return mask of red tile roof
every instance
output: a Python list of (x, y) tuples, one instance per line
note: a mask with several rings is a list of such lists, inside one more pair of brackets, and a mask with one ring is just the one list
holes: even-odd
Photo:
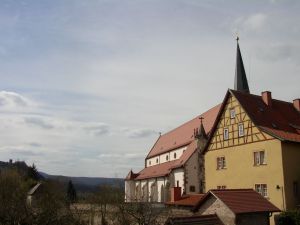
[(172, 170), (173, 169), (183, 166), (196, 150), (197, 146), (197, 141), (195, 140), (189, 144), (187, 148), (184, 152), (179, 159), (167, 162), (152, 166), (147, 167), (138, 173), (138, 176), (134, 179), (138, 180), (150, 178), (162, 177), (168, 175)]
[(203, 124), (206, 132), (209, 133), (212, 127), (218, 113), (221, 105), (217, 105), (206, 112), (182, 125), (173, 130), (172, 130), (165, 134), (161, 135), (150, 151), (146, 158), (150, 158), (180, 147), (185, 146), (192, 142), (194, 139), (194, 129), (199, 128), (201, 122), (199, 117), (204, 117)]
[(180, 200), (172, 202), (170, 202), (164, 203), (168, 205), (185, 206), (190, 206), (195, 207), (197, 203), (201, 200), (204, 195), (205, 194), (190, 194), (188, 195), (184, 195)]
[(212, 214), (214, 215), (207, 215), (195, 216), (177, 217), (171, 217), (166, 221), (165, 225), (192, 225), (190, 224), (197, 225), (224, 225), (223, 223), (216, 214)]
[(238, 101), (244, 109), (255, 125), (263, 131), (276, 138), (283, 140), (291, 141), (296, 142), (300, 142), (300, 114), (293, 105), (293, 103), (272, 99), (272, 102), (271, 106), (266, 105), (263, 101), (261, 96), (251, 94), (247, 94), (239, 91), (229, 90)]
[(265, 198), (261, 195), (255, 191), (251, 189), (226, 189), (224, 190), (211, 190), (207, 193), (205, 195), (198, 203), (194, 209), (196, 211), (205, 203), (210, 196), (214, 196), (221, 200), (233, 213), (238, 214), (244, 213), (265, 212), (280, 212), (280, 210)]

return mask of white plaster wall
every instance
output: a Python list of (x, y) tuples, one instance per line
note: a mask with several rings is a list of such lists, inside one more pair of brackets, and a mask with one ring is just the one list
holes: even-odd
[(179, 181), (179, 187), (181, 187), (181, 191), (183, 194), (184, 188), (184, 170), (182, 169), (177, 169), (173, 171), (175, 183), (175, 186), (177, 186), (177, 181)]
[(164, 186), (165, 188), (165, 179), (163, 178), (159, 178), (157, 179), (157, 183), (158, 193), (157, 191), (158, 195), (158, 202), (161, 202), (161, 187)]
[[(183, 152), (188, 148), (186, 147), (182, 147), (160, 155), (158, 156), (153, 157), (146, 160), (146, 167), (148, 167), (160, 164), (161, 163), (162, 163), (179, 159), (182, 156)], [(174, 153), (176, 153), (176, 158), (174, 158)], [(168, 160), (166, 160), (166, 156), (168, 155)], [(158, 163), (157, 161), (158, 158)]]
[(135, 195), (135, 188), (136, 186), (135, 181), (129, 180), (131, 181), (126, 180), (125, 183), (125, 202), (130, 202), (134, 201)]
[[(170, 151), (170, 158), (171, 162), (172, 160), (176, 160), (180, 158), (185, 150), (187, 149), (187, 147), (184, 147)], [(174, 153), (176, 153), (176, 158), (174, 158)]]
[(154, 193), (151, 192), (151, 188), (152, 184), (157, 180), (153, 179), (149, 179), (148, 182), (148, 201), (150, 201), (151, 197), (151, 195)]

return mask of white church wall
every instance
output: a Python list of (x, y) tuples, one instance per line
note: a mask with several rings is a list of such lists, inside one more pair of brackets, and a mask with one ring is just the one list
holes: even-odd
[(165, 179), (163, 178), (158, 178), (157, 181), (158, 197), (158, 202), (162, 202), (162, 198), (161, 200), (162, 193), (161, 192), (162, 186), (165, 187)]
[(177, 169), (173, 171), (174, 176), (175, 186), (177, 186), (181, 187), (181, 190), (183, 194), (184, 188), (184, 169), (180, 168), (181, 169)]

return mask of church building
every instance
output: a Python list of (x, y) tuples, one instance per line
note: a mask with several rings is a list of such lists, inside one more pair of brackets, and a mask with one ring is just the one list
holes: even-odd
[(173, 130), (160, 136), (148, 154), (145, 159), (145, 168), (138, 173), (129, 172), (125, 181), (125, 197), (127, 202), (137, 201), (170, 202), (171, 187), (181, 187), (181, 195), (204, 193), (212, 189), (225, 189), (248, 188), (255, 190), (270, 201), (281, 210), (292, 209), (300, 205), (300, 99), (296, 99), (290, 102), (273, 99), (271, 92), (265, 91), (260, 95), (251, 94), (248, 84), (238, 41), (237, 38), (237, 48), (234, 90), (228, 89), (223, 102), (197, 117)]

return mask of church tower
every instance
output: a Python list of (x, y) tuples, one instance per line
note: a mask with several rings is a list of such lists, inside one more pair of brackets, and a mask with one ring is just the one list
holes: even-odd
[(242, 56), (240, 51), (239, 42), (239, 37), (236, 38), (237, 42), (237, 46), (236, 61), (235, 79), (234, 82), (234, 90), (241, 91), (241, 92), (250, 93), (250, 92), (246, 75), (243, 62)]

